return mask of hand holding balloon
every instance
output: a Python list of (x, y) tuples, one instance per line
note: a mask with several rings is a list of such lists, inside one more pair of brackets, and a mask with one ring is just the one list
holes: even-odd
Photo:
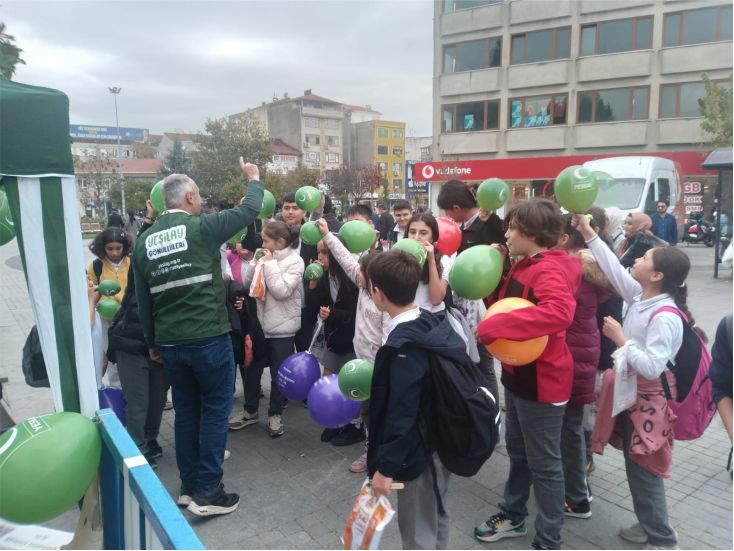
[(330, 233), (327, 222), (324, 218), (321, 218), (316, 221), (316, 224), (322, 235), (326, 235)]
[(593, 238), (596, 234), (596, 233), (590, 224), (590, 215), (574, 214), (572, 221), (572, 226), (576, 228), (585, 240), (587, 241)]

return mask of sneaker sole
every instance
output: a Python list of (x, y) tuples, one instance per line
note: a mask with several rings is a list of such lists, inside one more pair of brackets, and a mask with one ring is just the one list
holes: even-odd
[(497, 533), (489, 536), (483, 536), (476, 533), (476, 531), (474, 535), (477, 540), (486, 543), (496, 542), (506, 538), (512, 538), (523, 537), (527, 535), (527, 528), (522, 529), (524, 530), (518, 531), (517, 529), (510, 531)]
[(258, 419), (252, 419), (250, 420), (235, 424), (229, 424), (229, 430), (235, 431), (240, 430), (248, 426), (253, 425), (258, 423)]
[(626, 536), (621, 533), (621, 532), (617, 535), (622, 539), (629, 542), (639, 544), (643, 544), (647, 543), (647, 536), (641, 537), (643, 536)]
[(357, 474), (363, 473), (367, 471), (367, 470), (366, 466), (357, 468), (351, 466), (347, 469), (351, 472)]
[(199, 506), (193, 501), (188, 505), (187, 510), (198, 516), (208, 516), (228, 514), (236, 510), (239, 505), (239, 501), (230, 507), (225, 507), (213, 505), (207, 505)]
[(575, 518), (583, 519), (587, 519), (591, 517), (592, 516), (592, 512), (590, 511), (586, 513), (580, 513), (569, 511), (564, 511), (564, 516)]
[(191, 496), (186, 495), (182, 495), (178, 497), (177, 501), (177, 505), (180, 507), (187, 507), (191, 504), (192, 500)]
[(282, 436), (284, 433), (284, 429), (281, 429), (277, 431), (273, 431), (269, 429), (268, 428), (269, 436), (272, 438), (276, 438)]

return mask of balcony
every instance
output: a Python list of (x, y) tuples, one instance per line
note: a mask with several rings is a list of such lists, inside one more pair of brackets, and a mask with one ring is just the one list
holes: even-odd
[(510, 3), (510, 24), (513, 25), (524, 23), (568, 17), (572, 16), (573, 0), (545, 0), (541, 2), (536, 1), (532, 2), (514, 2)]
[(702, 143), (704, 140), (700, 127), (703, 118), (696, 117), (694, 118), (670, 119), (662, 119), (657, 121), (657, 138), (656, 142), (659, 144), (689, 144)]
[(468, 32), (502, 27), (504, 19), (504, 15), (505, 3), (500, 3), (483, 6), (471, 9), (467, 9), (455, 12), (442, 14), (440, 25), (441, 36), (464, 33)]
[(578, 82), (589, 82), (634, 77), (647, 77), (652, 73), (653, 52), (649, 50), (597, 55), (578, 58), (576, 66)]
[(570, 79), (570, 72), (572, 65), (572, 60), (562, 60), (558, 61), (554, 61), (516, 65), (511, 66), (507, 68), (508, 74), (508, 88), (512, 89), (536, 87), (555, 85), (562, 85), (566, 86)]
[(660, 51), (660, 59), (661, 74), (671, 74), (689, 72), (699, 73), (706, 70), (725, 69), (731, 71), (732, 67), (732, 41), (665, 48)]
[(618, 147), (625, 146), (646, 145), (648, 141), (648, 130), (651, 123), (647, 121), (625, 121), (623, 122), (615, 122), (588, 124), (580, 124), (575, 127), (575, 144), (576, 149), (593, 148)]
[(456, 155), (476, 153), (489, 153), (498, 151), (498, 137), (500, 133), (497, 131), (480, 131), (478, 132), (444, 133), (440, 135), (439, 139), (438, 148), (441, 155)]
[(507, 152), (516, 151), (547, 150), (557, 150), (566, 148), (566, 140), (567, 126), (555, 126), (557, 127), (533, 128), (524, 128), (510, 129), (505, 132), (506, 148)]
[(501, 67), (481, 70), (454, 73), (441, 75), (439, 83), (439, 95), (444, 96), (484, 93), (499, 90), (501, 87)]

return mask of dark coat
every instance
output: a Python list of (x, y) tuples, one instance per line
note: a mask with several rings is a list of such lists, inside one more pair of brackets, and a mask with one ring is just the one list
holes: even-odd
[(458, 252), (460, 253), (473, 246), (481, 244), (488, 245), (496, 243), (505, 243), (505, 232), (502, 221), (495, 213), (491, 213), (490, 217), (484, 221), (478, 216), (469, 227), (462, 230), (462, 240)]
[(709, 376), (712, 382), (712, 396), (715, 403), (725, 397), (732, 398), (732, 313), (721, 320), (718, 326), (715, 339), (711, 353), (712, 359), (709, 369)]
[(357, 302), (359, 292), (357, 287), (350, 281), (340, 286), (336, 301), (332, 301), (329, 285), (329, 279), (326, 275), (319, 280), (315, 289), (306, 289), (306, 305), (307, 315), (311, 319), (317, 319), (320, 307), (325, 306), (330, 308), (330, 314), (324, 325), (324, 333), (327, 349), (338, 354), (354, 352), (353, 341), (354, 337)]
[(627, 247), (619, 258), (620, 262), (624, 267), (629, 269), (633, 266), (636, 259), (642, 257), (650, 249), (657, 246), (668, 246), (667, 242), (654, 235), (643, 232), (639, 232), (627, 239)]

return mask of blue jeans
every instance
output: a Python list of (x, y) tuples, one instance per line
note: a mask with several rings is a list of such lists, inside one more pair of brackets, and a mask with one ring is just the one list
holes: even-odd
[(235, 369), (231, 340), (228, 334), (186, 344), (159, 347), (159, 351), (170, 380), (175, 411), (175, 435), (176, 457), (182, 483), (188, 491), (210, 492), (218, 487), (223, 475), (222, 465), (228, 430), (228, 418), (231, 412), (233, 398), (232, 393)]

